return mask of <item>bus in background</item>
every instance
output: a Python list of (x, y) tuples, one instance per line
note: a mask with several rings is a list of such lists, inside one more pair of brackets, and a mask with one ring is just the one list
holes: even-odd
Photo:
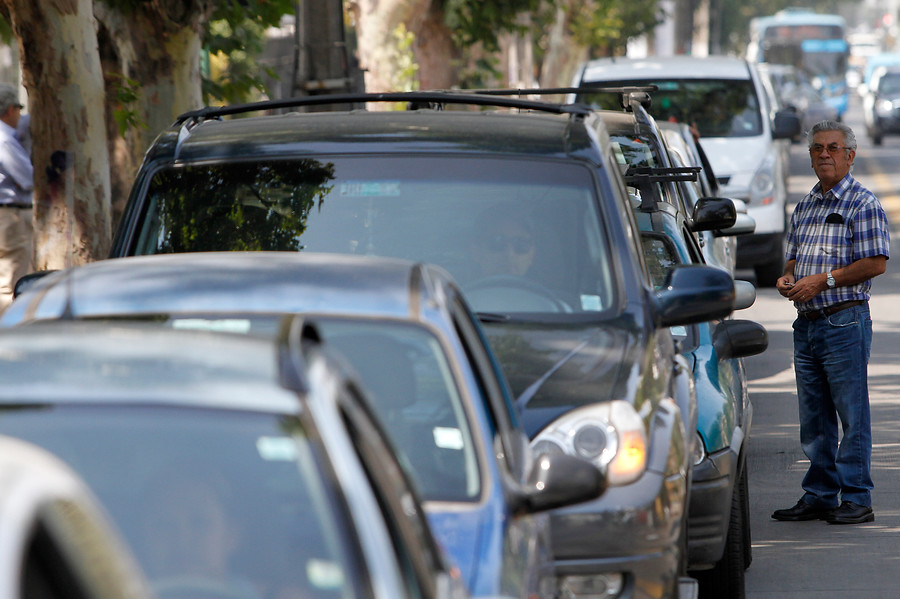
[(837, 109), (839, 120), (847, 109), (850, 90), (846, 80), (849, 52), (849, 47), (846, 36), (846, 23), (842, 17), (834, 14), (820, 14), (803, 8), (790, 8), (778, 12), (772, 16), (752, 18), (750, 25), (750, 40), (747, 51), (747, 57), (750, 61), (792, 65), (804, 71), (808, 78), (828, 102)]

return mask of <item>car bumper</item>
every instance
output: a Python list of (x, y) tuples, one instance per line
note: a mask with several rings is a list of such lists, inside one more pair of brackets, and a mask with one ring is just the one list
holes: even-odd
[(784, 245), (784, 231), (776, 233), (770, 233), (739, 236), (737, 240), (737, 249), (736, 268), (740, 269), (751, 268), (759, 264), (764, 264), (783, 259)]
[(729, 524), (732, 495), (738, 469), (739, 454), (732, 449), (728, 448), (707, 457), (693, 469), (690, 495), (688, 519), (688, 566), (693, 569), (704, 569), (710, 567), (721, 559)]
[[(677, 587), (681, 555), (680, 534), (686, 517), (687, 483), (686, 470), (665, 475), (658, 468), (647, 470), (641, 478), (629, 485), (608, 488), (600, 498), (551, 512), (551, 537), (556, 577), (575, 576), (621, 575), (624, 587), (615, 598), (665, 598)], [(661, 435), (659, 430), (653, 447), (664, 452), (684, 455), (684, 440), (681, 434), (673, 434), (675, 429), (681, 430), (680, 415), (674, 412), (668, 415), (667, 432)], [(651, 462), (667, 461), (665, 456), (656, 456)]]

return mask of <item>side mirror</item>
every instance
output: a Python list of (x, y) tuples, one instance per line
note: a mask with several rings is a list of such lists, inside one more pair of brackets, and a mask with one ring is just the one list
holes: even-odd
[(742, 280), (734, 280), (735, 292), (735, 299), (734, 310), (739, 310), (748, 308), (755, 303), (756, 295), (756, 287), (748, 281)]
[(724, 237), (751, 234), (755, 232), (756, 222), (754, 218), (745, 213), (738, 213), (734, 223), (731, 227), (715, 230), (713, 233), (715, 237)]
[(593, 464), (582, 458), (565, 454), (542, 454), (535, 460), (528, 479), (525, 493), (522, 499), (525, 509), (531, 512), (545, 511), (591, 500), (601, 496), (607, 486), (605, 473)]
[(713, 332), (713, 344), (720, 359), (739, 358), (760, 354), (766, 350), (768, 345), (767, 331), (762, 325), (753, 321), (732, 319), (725, 320), (718, 324)]
[(797, 113), (786, 110), (779, 110), (775, 115), (773, 122), (772, 135), (773, 139), (792, 139), (801, 133), (801, 122)]
[(693, 224), (691, 228), (694, 231), (702, 231), (726, 229), (734, 225), (737, 215), (736, 209), (734, 204), (730, 199), (724, 198), (711, 198), (705, 197), (698, 200), (694, 206), (692, 213), (692, 220)]
[(731, 275), (723, 269), (711, 266), (690, 264), (674, 266), (668, 273), (662, 287), (656, 294), (656, 310), (661, 326), (678, 326), (727, 317), (733, 310), (736, 295), (734, 281)]

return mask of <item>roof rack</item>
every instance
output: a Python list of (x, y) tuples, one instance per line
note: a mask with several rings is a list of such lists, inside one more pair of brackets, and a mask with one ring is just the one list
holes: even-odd
[[(581, 105), (506, 98), (487, 97), (501, 95), (519, 95), (513, 94), (486, 93), (491, 90), (469, 91), (440, 90), (434, 91), (369, 93), (322, 95), (294, 98), (289, 98), (226, 106), (211, 106), (184, 113), (177, 117), (175, 125), (180, 125), (190, 121), (197, 122), (208, 119), (215, 119), (223, 116), (283, 108), (335, 104), (351, 104), (375, 102), (409, 102), (413, 108), (428, 107), (440, 109), (446, 104), (462, 104), (511, 108), (540, 111), (558, 114), (586, 114), (591, 110)], [(528, 90), (531, 94), (536, 90)]]
[[(697, 181), (702, 168), (697, 166), (683, 167), (662, 167), (630, 166), (622, 176), (627, 184), (633, 185), (650, 182)], [(656, 212), (658, 208), (655, 199), (647, 195), (642, 195), (640, 207), (641, 212)], [(653, 196), (658, 193), (656, 189), (652, 189), (648, 192)]]
[(630, 166), (624, 174), (625, 183), (644, 182), (666, 182), (689, 181), (697, 181), (702, 167), (696, 166), (662, 168), (664, 167), (642, 167)]

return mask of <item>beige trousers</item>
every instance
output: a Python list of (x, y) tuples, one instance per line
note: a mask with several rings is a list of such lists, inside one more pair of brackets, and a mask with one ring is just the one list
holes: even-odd
[(0, 310), (5, 309), (13, 299), (13, 292), (16, 281), (22, 276), (32, 271), (33, 251), (33, 211), (29, 208), (0, 207)]

